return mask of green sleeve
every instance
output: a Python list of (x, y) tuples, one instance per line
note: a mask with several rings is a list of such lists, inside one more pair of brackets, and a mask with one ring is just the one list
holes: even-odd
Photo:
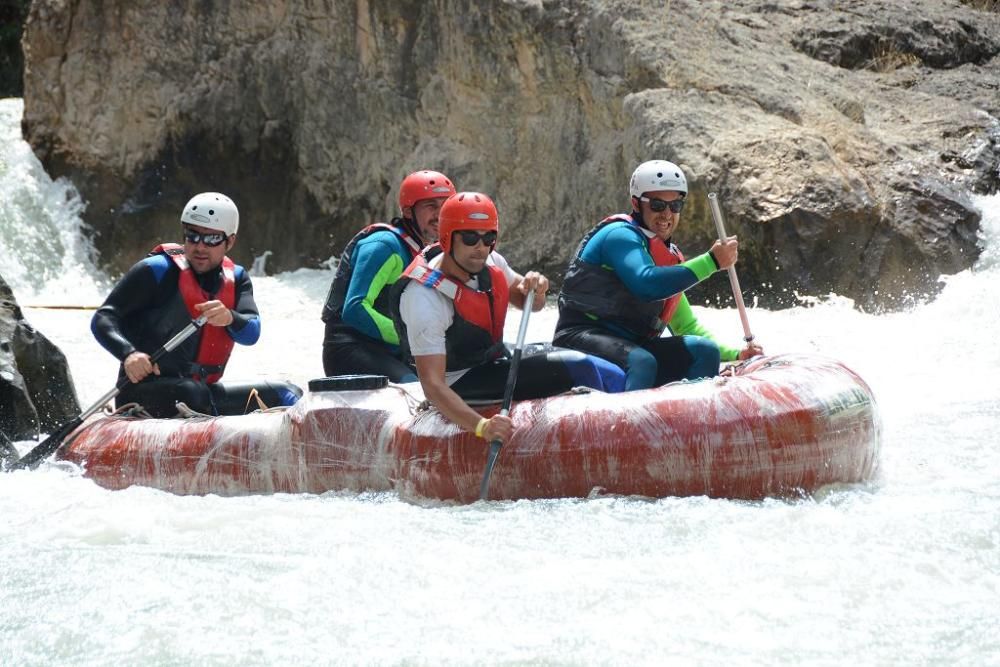
[[(717, 340), (713, 335), (698, 322), (688, 301), (686, 295), (682, 294), (677, 308), (669, 323), (669, 328), (674, 335), (691, 335), (702, 336), (714, 341), (720, 347), (721, 361), (735, 361), (739, 358), (740, 349), (724, 345)], [(709, 261), (714, 264), (714, 260), (709, 257)]]
[(378, 329), (383, 341), (393, 345), (399, 345), (399, 338), (392, 320), (378, 312), (374, 306), (376, 300), (384, 289), (394, 283), (399, 277), (404, 269), (401, 257), (397, 254), (393, 254), (380, 268), (373, 278), (362, 304), (364, 309), (372, 319)]
[(710, 252), (706, 253), (685, 261), (680, 264), (692, 271), (696, 276), (699, 282), (704, 280), (719, 270), (719, 268)]

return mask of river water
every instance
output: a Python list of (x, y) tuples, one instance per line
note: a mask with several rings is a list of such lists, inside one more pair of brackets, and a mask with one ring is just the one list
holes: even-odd
[[(940, 295), (899, 314), (867, 315), (833, 294), (803, 299), (801, 307), (778, 311), (751, 308), (748, 318), (768, 352), (819, 352), (845, 361), (871, 383), (883, 413), (885, 437), (878, 477), (869, 484), (825, 489), (813, 497), (750, 503), (698, 498), (521, 501), (456, 506), (403, 501), (393, 494), (280, 495), (242, 498), (180, 497), (149, 489), (103, 490), (66, 463), (0, 476), (0, 665), (542, 664), (811, 665), (1000, 665), (1000, 344), (1000, 197), (976, 199), (985, 216), (981, 237), (984, 254), (974, 269), (946, 277)], [(89, 335), (90, 311), (40, 307), (99, 304), (108, 287), (79, 231), (82, 202), (68, 183), (50, 181), (19, 136), (20, 100), (0, 100), (0, 252), (3, 271), (31, 322), (66, 352), (83, 407), (112, 387), (117, 363)], [(326, 270), (302, 270), (253, 280), (264, 327), (258, 346), (236, 350), (226, 378), (282, 377), (302, 384), (321, 373), (319, 308), (333, 274)], [(738, 342), (742, 330), (735, 310), (697, 310), (711, 330)], [(549, 307), (532, 318), (529, 339), (550, 338), (556, 313)]]

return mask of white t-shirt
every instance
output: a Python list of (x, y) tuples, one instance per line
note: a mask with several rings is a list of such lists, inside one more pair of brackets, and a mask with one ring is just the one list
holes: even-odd
[[(402, 292), (400, 303), (400, 316), (406, 324), (408, 340), (411, 356), (446, 355), (445, 331), (452, 325), (454, 318), (454, 301), (436, 290), (413, 281)], [(517, 279), (517, 275), (509, 265), (503, 256), (494, 251), (488, 257), (486, 263), (500, 269), (506, 278), (508, 286), (512, 286)], [(446, 372), (446, 381), (449, 386), (462, 377), (468, 369)], [(429, 262), (430, 268), (439, 268), (445, 255), (439, 254)], [(474, 277), (464, 284), (474, 289), (478, 289), (478, 278)]]

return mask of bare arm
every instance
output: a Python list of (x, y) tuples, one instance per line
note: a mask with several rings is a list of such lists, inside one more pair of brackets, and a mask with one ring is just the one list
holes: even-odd
[[(426, 355), (414, 357), (417, 373), (426, 398), (432, 404), (448, 419), (465, 430), (474, 433), (482, 416), (475, 411), (456, 393), (448, 385), (445, 378), (446, 362), (446, 355)], [(495, 415), (487, 421), (483, 429), (482, 436), (485, 440), (508, 440), (513, 430), (511, 419), (501, 415)]]

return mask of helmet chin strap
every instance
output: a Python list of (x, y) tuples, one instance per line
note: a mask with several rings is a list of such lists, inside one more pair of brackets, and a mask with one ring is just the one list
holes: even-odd
[(413, 236), (419, 241), (421, 246), (426, 245), (426, 242), (421, 233), (419, 227), (414, 219), (403, 216), (401, 219), (406, 230), (409, 234)]
[(632, 213), (633, 217), (639, 224), (642, 228), (652, 231), (644, 219), (641, 209), (634, 208)]
[(448, 253), (454, 263), (468, 275), (470, 279), (476, 275), (477, 273), (468, 269), (459, 262), (455, 256), (453, 251), (453, 247), (450, 247)]

